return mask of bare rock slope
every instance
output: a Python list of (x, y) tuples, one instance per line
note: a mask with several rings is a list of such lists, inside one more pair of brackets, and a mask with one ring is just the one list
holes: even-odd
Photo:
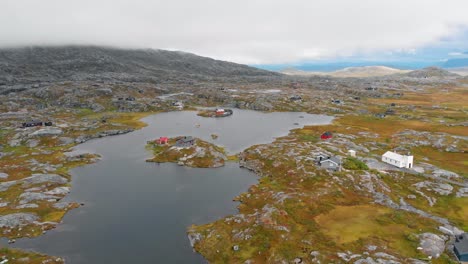
[(104, 80), (115, 79), (124, 81), (147, 82), (159, 82), (167, 80), (183, 80), (184, 78), (197, 79), (224, 78), (229, 77), (242, 76), (247, 78), (256, 76), (265, 77), (279, 76), (280, 74), (230, 62), (221, 61), (184, 52), (147, 49), (133, 49), (135, 50), (90, 46), (64, 46), (60, 47), (32, 47), (5, 49), (0, 49), (0, 85), (6, 85), (20, 82), (25, 83), (62, 81), (97, 80)]

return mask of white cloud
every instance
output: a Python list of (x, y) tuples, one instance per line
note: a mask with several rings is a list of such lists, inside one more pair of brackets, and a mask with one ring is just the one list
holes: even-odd
[(0, 0), (0, 46), (43, 44), (84, 44), (107, 45), (126, 47), (175, 49), (192, 52), (202, 55), (244, 63), (280, 63), (337, 56), (349, 56), (356, 53), (404, 51), (413, 52), (418, 48), (458, 34), (464, 27), (468, 27), (468, 1), (464, 0), (297, 0), (282, 1), (276, 0), (239, 0), (235, 1), (219, 0), (151, 0), (16, 0)]

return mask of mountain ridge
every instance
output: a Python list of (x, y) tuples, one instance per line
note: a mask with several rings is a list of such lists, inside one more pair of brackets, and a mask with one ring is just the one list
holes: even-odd
[(91, 46), (31, 46), (33, 47), (9, 48), (0, 49), (0, 83), (6, 83), (48, 81), (86, 80), (113, 79), (128, 81), (151, 81), (156, 82), (172, 80), (202, 80), (216, 78), (234, 78), (277, 77), (281, 74), (255, 68), (250, 66), (212, 59), (185, 52), (150, 49), (124, 49), (111, 47)]

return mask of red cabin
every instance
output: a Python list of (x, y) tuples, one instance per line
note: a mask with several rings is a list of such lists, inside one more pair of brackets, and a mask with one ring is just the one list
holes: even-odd
[(215, 113), (217, 114), (215, 115), (224, 115), (225, 111), (224, 109), (216, 109)]
[(164, 144), (167, 144), (168, 142), (168, 137), (160, 137), (160, 138), (156, 140), (157, 145), (158, 144), (162, 144), (160, 145)]
[(327, 131), (328, 132), (326, 132), (321, 135), (321, 139), (324, 140), (331, 139), (332, 137), (332, 133)]

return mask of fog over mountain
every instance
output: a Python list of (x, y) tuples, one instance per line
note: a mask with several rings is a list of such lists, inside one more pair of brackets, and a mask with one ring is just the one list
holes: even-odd
[[(248, 64), (277, 64), (329, 59), (345, 59), (351, 57), (364, 57), (372, 59), (376, 57), (431, 59), (434, 53), (460, 52), (459, 48), (467, 48), (468, 2), (463, 0), (417, 0), (413, 1), (397, 0), (390, 1), (330, 0), (309, 1), (305, 0), (281, 1), (255, 0), (225, 1), (204, 0), (196, 1), (177, 0), (167, 1), (128, 0), (72, 1), (50, 0), (7, 0), (0, 2), (0, 46), (5, 47), (31, 45), (106, 45), (129, 48), (149, 48), (187, 51), (213, 58)], [(436, 60), (444, 57), (437, 55)]]

